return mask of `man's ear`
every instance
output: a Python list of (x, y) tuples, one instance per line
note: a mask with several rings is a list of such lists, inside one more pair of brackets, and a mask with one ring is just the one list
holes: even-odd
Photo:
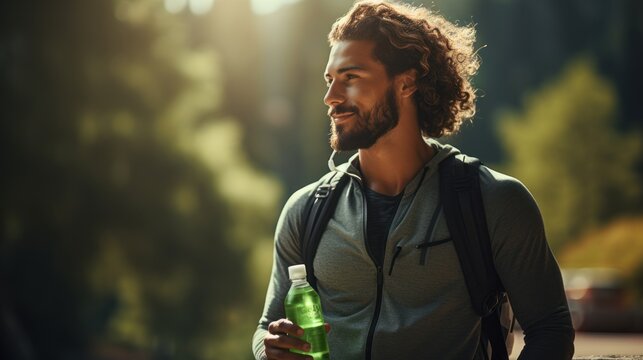
[(417, 77), (417, 71), (414, 69), (410, 69), (396, 76), (397, 80), (397, 87), (402, 97), (409, 97), (413, 95), (417, 89), (416, 81)]

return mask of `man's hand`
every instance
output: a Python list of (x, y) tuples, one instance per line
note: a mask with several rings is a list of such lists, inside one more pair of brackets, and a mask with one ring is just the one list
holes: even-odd
[[(287, 319), (280, 319), (270, 323), (268, 329), (268, 333), (264, 339), (265, 353), (268, 360), (297, 360), (308, 359), (312, 360), (312, 357), (290, 352), (290, 348), (306, 352), (310, 350), (310, 344), (298, 338), (304, 335), (304, 330), (300, 327)], [(325, 329), (328, 334), (330, 329), (329, 325), (325, 323)]]

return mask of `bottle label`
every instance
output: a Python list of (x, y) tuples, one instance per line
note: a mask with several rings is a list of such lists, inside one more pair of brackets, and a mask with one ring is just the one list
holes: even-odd
[(305, 306), (297, 306), (296, 317), (295, 322), (301, 325), (314, 324), (321, 322), (323, 322), (322, 318), (323, 319), (320, 306), (316, 304), (312, 305)]

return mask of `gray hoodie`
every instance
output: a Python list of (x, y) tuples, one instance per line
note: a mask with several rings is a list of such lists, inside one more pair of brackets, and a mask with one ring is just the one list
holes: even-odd
[[(378, 268), (368, 254), (365, 243), (366, 205), (356, 156), (337, 168), (352, 175), (344, 189), (319, 245), (314, 262), (315, 273), (325, 319), (332, 326), (328, 339), (332, 359), (483, 359), (480, 347), (480, 318), (474, 313), (452, 241), (442, 242), (450, 237), (445, 218), (439, 207), (439, 184), (438, 163), (451, 154), (460, 152), (453, 147), (428, 140), (438, 152), (406, 186), (388, 235), (383, 266)], [(480, 180), (495, 266), (507, 291), (517, 318), (526, 334), (526, 345), (520, 359), (572, 359), (574, 335), (559, 268), (546, 242), (542, 220), (535, 201), (526, 188), (517, 180), (482, 166), (480, 172)], [(307, 200), (316, 189), (315, 184), (310, 184), (293, 194), (284, 207), (276, 228), (273, 268), (263, 313), (253, 339), (253, 348), (256, 359), (265, 359), (263, 340), (270, 322), (285, 317), (283, 301), (290, 286), (287, 269), (290, 265), (303, 263), (299, 242), (303, 226), (303, 212)], [(434, 246), (416, 248), (420, 244), (425, 243), (430, 221), (436, 211), (438, 216), (428, 241), (442, 243)]]

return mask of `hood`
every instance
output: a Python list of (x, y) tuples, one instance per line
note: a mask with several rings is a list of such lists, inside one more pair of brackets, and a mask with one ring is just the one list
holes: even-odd
[[(443, 160), (453, 154), (455, 155), (460, 154), (460, 150), (448, 144), (443, 144), (434, 139), (427, 139), (426, 141), (427, 145), (431, 146), (436, 150), (436, 154), (426, 163), (424, 167), (428, 167), (430, 173), (438, 169), (438, 165)], [(328, 161), (328, 166), (330, 171), (336, 171), (344, 173), (360, 181), (361, 183), (361, 173), (359, 169), (359, 157), (357, 153), (350, 157), (348, 161), (335, 167), (333, 159), (337, 152), (334, 149)]]

